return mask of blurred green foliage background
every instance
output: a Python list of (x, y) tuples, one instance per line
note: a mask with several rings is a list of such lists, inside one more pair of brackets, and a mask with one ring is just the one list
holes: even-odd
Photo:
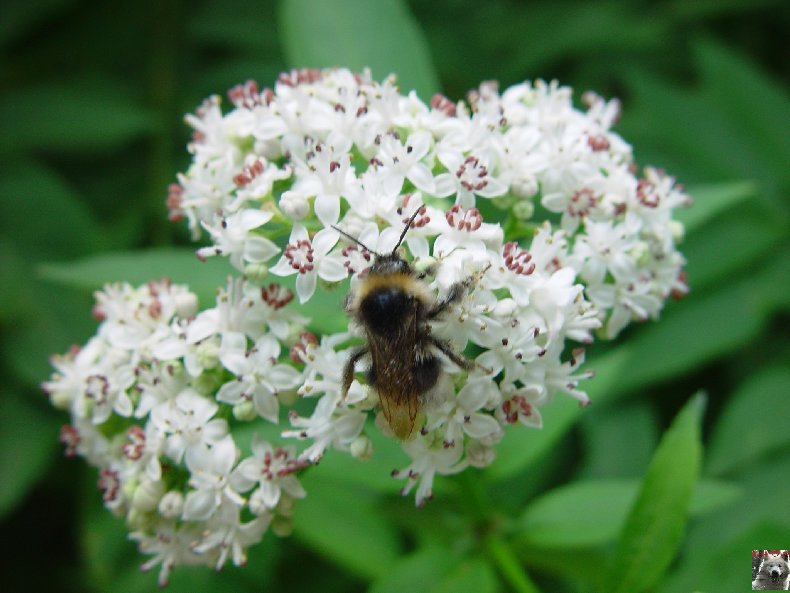
[[(406, 592), (591, 591), (721, 592), (749, 590), (749, 549), (790, 549), (790, 323), (789, 191), (790, 187), (790, 103), (787, 96), (790, 5), (782, 0), (564, 0), (560, 1), (472, 0), (216, 0), (176, 1), (5, 0), (0, 8), (0, 374), (0, 510), (4, 592), (142, 592), (155, 589), (155, 575), (138, 573), (139, 557), (122, 524), (102, 508), (94, 471), (63, 457), (56, 437), (65, 417), (53, 411), (37, 386), (49, 375), (48, 355), (85, 341), (94, 331), (90, 292), (109, 279), (139, 282), (164, 275), (193, 282), (204, 297), (223, 281), (224, 269), (181, 266), (189, 249), (184, 227), (166, 222), (166, 186), (188, 162), (183, 115), (205, 98), (252, 77), (267, 86), (287, 67), (370, 64), (377, 79), (396, 71), (403, 89), (416, 88), (426, 100), (438, 90), (456, 101), (482, 80), (498, 79), (503, 87), (531, 78), (557, 79), (580, 92), (589, 89), (622, 99), (624, 110), (617, 130), (633, 145), (638, 163), (662, 166), (685, 184), (698, 203), (686, 213), (689, 297), (668, 305), (660, 322), (631, 328), (614, 349), (603, 344), (588, 351), (588, 366), (598, 371), (588, 388), (595, 404), (582, 412), (559, 400), (546, 411), (545, 429), (507, 436), (497, 464), (481, 475), (446, 481), (437, 500), (420, 510), (352, 459), (330, 459), (306, 479), (310, 496), (299, 506), (295, 536), (281, 541), (269, 533), (242, 570), (176, 569), (170, 591)], [(683, 489), (695, 485), (687, 524)], [(666, 434), (672, 419), (698, 389), (708, 396), (691, 400)]]

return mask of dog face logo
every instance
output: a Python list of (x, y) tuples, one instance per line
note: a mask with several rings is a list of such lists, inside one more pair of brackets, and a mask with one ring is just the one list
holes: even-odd
[(757, 550), (753, 552), (753, 573), (752, 590), (786, 590), (790, 589), (790, 564), (787, 550)]

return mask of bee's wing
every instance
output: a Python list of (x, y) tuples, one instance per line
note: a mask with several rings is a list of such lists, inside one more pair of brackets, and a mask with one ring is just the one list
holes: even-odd
[(375, 387), (378, 393), (383, 414), (390, 427), (399, 439), (406, 440), (412, 433), (421, 405), (421, 394), (414, 381), (414, 365), (417, 342), (416, 308), (414, 313), (403, 327), (389, 339), (370, 339), (369, 344), (376, 378)]

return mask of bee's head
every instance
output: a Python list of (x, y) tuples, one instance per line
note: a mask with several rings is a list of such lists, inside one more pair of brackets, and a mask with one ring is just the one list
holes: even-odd
[(407, 275), (412, 276), (414, 272), (410, 264), (396, 253), (390, 254), (376, 255), (374, 262), (368, 270), (368, 275), (379, 276), (384, 276), (394, 274)]
[(369, 248), (358, 239), (347, 233), (341, 229), (333, 225), (331, 226), (341, 234), (357, 244), (367, 251), (373, 253), (375, 257), (374, 264), (368, 269), (368, 274), (384, 276), (390, 274), (413, 275), (414, 271), (410, 264), (398, 254), (401, 245), (408, 231), (418, 214), (425, 211), (424, 206), (419, 206), (405, 224), (398, 241), (390, 253), (381, 254)]

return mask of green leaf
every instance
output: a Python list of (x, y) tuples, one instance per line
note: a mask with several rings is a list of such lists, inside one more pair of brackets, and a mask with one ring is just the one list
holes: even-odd
[(625, 403), (618, 406), (616, 415), (606, 406), (591, 406), (580, 415), (580, 426), (585, 443), (585, 462), (582, 468), (583, 475), (588, 478), (608, 478), (637, 476), (642, 474), (658, 441), (658, 433), (655, 413), (647, 400), (641, 400), (633, 404)]
[(423, 547), (412, 553), (397, 560), (387, 567), (383, 575), (379, 577), (369, 589), (369, 593), (401, 593), (411, 591), (430, 591), (440, 585), (443, 576), (448, 573), (458, 561), (452, 551), (439, 547), (429, 546)]
[(28, 257), (58, 259), (65, 259), (96, 250), (103, 245), (103, 235), (99, 226), (73, 189), (61, 178), (48, 168), (33, 161), (17, 161), (11, 166), (3, 166), (0, 170), (0, 233), (13, 239), (15, 245)]
[[(607, 479), (575, 482), (555, 489), (535, 500), (528, 506), (514, 527), (518, 543), (530, 548), (545, 549), (578, 548), (602, 545), (615, 540), (638, 493), (640, 484), (637, 479)], [(696, 485), (690, 505), (690, 515), (704, 514), (731, 504), (741, 496), (741, 491), (735, 484), (710, 480), (702, 480)]]
[(577, 401), (562, 397), (541, 409), (544, 425), (543, 429), (537, 430), (519, 425), (507, 427), (505, 436), (497, 447), (497, 457), (493, 464), (486, 469), (487, 476), (494, 480), (504, 480), (523, 470), (553, 447), (573, 424), (578, 417), (580, 412)]
[(106, 283), (127, 282), (133, 285), (141, 285), (153, 279), (168, 278), (177, 283), (186, 283), (200, 298), (204, 306), (213, 303), (217, 288), (226, 286), (227, 277), (234, 272), (225, 258), (208, 258), (204, 263), (197, 259), (194, 250), (181, 248), (165, 248), (145, 251), (111, 252), (90, 256), (68, 263), (54, 263), (42, 264), (39, 268), (40, 278), (64, 285), (91, 291), (99, 289)]
[[(463, 560), (454, 566), (450, 572), (444, 576), (436, 586), (425, 590), (431, 593), (494, 593), (501, 590), (495, 571), (483, 558), (470, 557)], [(418, 588), (409, 590), (420, 590)]]
[(5, 0), (0, 21), (0, 45), (7, 46), (15, 40), (31, 34), (31, 30), (50, 19), (56, 19), (65, 7), (75, 4), (75, 0), (40, 0), (33, 2), (26, 0)]
[[(272, 59), (279, 51), (278, 41), (276, 37), (276, 13), (274, 3), (257, 0), (233, 0), (235, 1), (213, 2), (196, 4), (192, 10), (187, 24), (189, 33), (196, 43), (217, 45), (240, 50), (248, 50), (259, 59)], [(243, 78), (237, 79), (236, 84), (249, 78), (257, 76), (258, 68), (251, 68)], [(264, 82), (268, 85), (273, 84), (274, 80)]]
[(391, 470), (406, 466), (409, 462), (407, 455), (403, 452), (399, 443), (393, 439), (386, 436), (369, 421), (365, 434), (371, 439), (374, 450), (373, 457), (368, 460), (362, 460), (352, 457), (349, 453), (335, 450), (327, 450), (321, 461), (321, 471), (327, 475), (342, 476), (342, 483), (378, 492), (389, 494), (394, 494), (402, 487), (403, 482), (392, 478)]
[(707, 470), (714, 475), (728, 474), (758, 458), (766, 458), (774, 452), (790, 444), (790, 431), (787, 426), (790, 415), (790, 400), (787, 396), (790, 388), (790, 368), (775, 366), (760, 371), (743, 384), (728, 401), (712, 431), (709, 448)]
[(95, 323), (90, 314), (91, 301), (86, 296), (62, 287), (48, 287), (39, 282), (31, 282), (33, 291), (25, 305), (25, 310), (7, 330), (8, 339), (0, 342), (0, 356), (11, 365), (21, 379), (32, 385), (38, 385), (52, 370), (48, 361), (51, 354), (65, 352), (71, 345), (82, 342), (95, 331)]
[(667, 569), (681, 543), (688, 515), (689, 505), (699, 469), (701, 457), (700, 424), (705, 398), (699, 393), (685, 405), (663, 437), (649, 467), (636, 501), (630, 510), (619, 539), (614, 564), (610, 567), (608, 591), (638, 593), (655, 585)]
[(573, 483), (553, 490), (531, 503), (517, 522), (518, 543), (536, 547), (578, 547), (598, 545), (614, 540), (622, 526), (627, 511), (637, 495), (638, 481), (629, 479), (613, 479)]
[(736, 181), (689, 187), (687, 191), (694, 201), (692, 207), (678, 209), (675, 214), (675, 218), (684, 225), (687, 234), (692, 233), (705, 225), (722, 213), (731, 209), (740, 203), (757, 198), (759, 188), (753, 181)]
[(781, 242), (785, 230), (775, 215), (771, 215), (759, 206), (744, 203), (736, 206), (689, 236), (682, 246), (682, 250), (688, 261), (685, 269), (692, 292), (696, 292), (718, 282), (723, 286), (729, 285), (732, 278), (756, 263), (769, 260), (774, 252), (781, 248)]
[(743, 497), (743, 489), (736, 483), (723, 481), (712, 479), (701, 479), (697, 482), (690, 505), (689, 512), (692, 516), (704, 515), (723, 508), (728, 507), (733, 503)]
[(0, 518), (4, 517), (24, 496), (33, 485), (45, 476), (48, 468), (59, 449), (58, 438), (59, 423), (55, 415), (43, 405), (44, 395), (38, 395), (41, 405), (18, 393), (4, 390), (0, 395), (0, 417), (3, 421), (0, 425), (0, 483), (4, 485), (0, 490)]
[(339, 66), (358, 71), (370, 66), (374, 79), (381, 79), (393, 73), (397, 75), (400, 88), (406, 93), (414, 88), (425, 102), (441, 88), (435, 72), (424, 35), (409, 12), (405, 2), (398, 0), (379, 0), (375, 2), (364, 0), (281, 0), (279, 18), (281, 26), (283, 50), (289, 64), (293, 67), (326, 67)]
[[(84, 474), (81, 486), (83, 501), (80, 520), (80, 537), (81, 551), (84, 558), (85, 579), (90, 583), (92, 591), (109, 591), (121, 575), (128, 572), (133, 565), (137, 570), (143, 560), (137, 555), (134, 543), (128, 540), (128, 531), (122, 518), (115, 516), (101, 504), (101, 495), (96, 485), (98, 476), (96, 468), (89, 468)], [(156, 581), (156, 576), (150, 575), (152, 586)]]
[(304, 476), (302, 482), (309, 495), (299, 503), (294, 518), (294, 536), (323, 556), (355, 575), (365, 579), (374, 579), (383, 575), (399, 555), (400, 548), (395, 527), (388, 520), (369, 493), (322, 477), (324, 472), (311, 472)]
[(684, 547), (684, 552), (659, 589), (660, 593), (673, 593), (698, 588), (712, 592), (735, 593), (749, 589), (748, 549), (786, 549), (787, 535), (790, 531), (790, 514), (782, 511), (786, 506), (788, 489), (790, 485), (790, 456), (786, 450), (774, 454), (742, 468), (735, 477), (743, 493), (742, 502), (705, 515), (692, 522)]
[(21, 151), (38, 150), (74, 152), (79, 150), (97, 152), (119, 147), (155, 129), (156, 120), (124, 85), (105, 76), (101, 79), (85, 80), (72, 80), (65, 84), (47, 82), (34, 87), (6, 92), (0, 96), (0, 128), (4, 131), (0, 137), (0, 153), (17, 154)]
[(705, 91), (721, 110), (734, 130), (738, 132), (749, 152), (771, 167), (775, 176), (786, 182), (790, 181), (787, 164), (790, 160), (790, 119), (780, 116), (790, 111), (790, 101), (782, 85), (761, 72), (757, 65), (748, 61), (744, 55), (737, 53), (710, 39), (698, 39), (694, 45), (696, 61), (699, 66)]

